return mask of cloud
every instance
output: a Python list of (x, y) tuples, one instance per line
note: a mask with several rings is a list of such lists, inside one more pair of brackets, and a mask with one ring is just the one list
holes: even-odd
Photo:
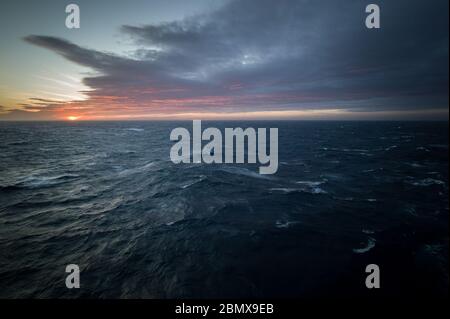
[(114, 113), (115, 109), (122, 112), (173, 113), (191, 111), (235, 111), (305, 109), (351, 109), (359, 111), (402, 110), (434, 108), (448, 109), (448, 0), (437, 0), (431, 5), (425, 1), (378, 1), (381, 11), (381, 30), (369, 30), (364, 26), (366, 1), (354, 0), (345, 2), (298, 0), (241, 0), (229, 2), (217, 11), (167, 23), (140, 26), (126, 25), (121, 28), (122, 33), (134, 41), (136, 49), (132, 56), (121, 56), (82, 47), (59, 38), (33, 35), (24, 38), (27, 42), (54, 51), (69, 60), (97, 71), (98, 75), (84, 78), (83, 83), (94, 90), (85, 93), (90, 99), (66, 106), (92, 113), (99, 112)]

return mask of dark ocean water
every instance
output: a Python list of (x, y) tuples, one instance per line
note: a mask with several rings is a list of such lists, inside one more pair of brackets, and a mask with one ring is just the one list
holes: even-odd
[[(173, 164), (169, 158), (171, 129), (180, 126), (191, 128), (192, 122), (82, 122), (76, 123), (0, 123), (0, 298), (40, 297), (137, 298), (212, 297), (285, 297), (391, 295), (405, 297), (419, 295), (448, 295), (448, 244), (449, 236), (448, 181), (448, 123), (345, 122), (203, 122), (203, 127), (279, 127), (279, 171), (274, 175), (259, 175), (256, 165), (236, 164), (218, 165), (196, 164)], [(365, 266), (372, 262), (380, 266), (382, 289), (369, 291), (365, 286)], [(66, 264), (78, 264), (81, 269), (81, 290), (65, 288)]]

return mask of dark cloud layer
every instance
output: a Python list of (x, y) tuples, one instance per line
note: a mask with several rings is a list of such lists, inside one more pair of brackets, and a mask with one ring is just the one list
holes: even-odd
[(123, 57), (80, 47), (63, 39), (33, 35), (26, 38), (28, 42), (51, 50), (71, 61), (98, 71), (101, 75), (84, 78), (84, 83), (95, 90), (86, 92), (97, 107), (102, 107), (100, 101), (104, 99), (133, 107), (171, 111), (188, 110), (240, 110), (342, 108), (360, 111), (448, 108), (448, 1), (376, 1), (381, 9), (381, 30), (367, 29), (364, 24), (367, 1), (257, 0), (230, 1), (218, 11), (164, 24), (140, 26), (127, 25), (122, 27), (122, 32), (136, 43), (136, 50), (133, 56)]

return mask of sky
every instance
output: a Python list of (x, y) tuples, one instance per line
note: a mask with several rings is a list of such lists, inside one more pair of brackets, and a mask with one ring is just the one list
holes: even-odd
[[(49, 0), (35, 1), (5, 0), (0, 15), (0, 120), (72, 120), (253, 119), (448, 120), (449, 101), (448, 94), (448, 0), (400, 0), (351, 0), (347, 1), (313, 0), (133, 0), (126, 1), (86, 0), (71, 1), (80, 7), (81, 29), (68, 29), (65, 25), (67, 1)], [(367, 29), (365, 6), (375, 2), (381, 10), (381, 29)]]

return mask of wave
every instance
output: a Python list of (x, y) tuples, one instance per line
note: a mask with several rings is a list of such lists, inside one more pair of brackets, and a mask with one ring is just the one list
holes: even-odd
[(327, 194), (327, 192), (319, 187), (313, 187), (309, 188), (270, 188), (269, 191), (272, 192), (279, 192), (287, 194), (294, 193), (300, 193), (319, 194)]
[(329, 180), (325, 179), (321, 181), (298, 181), (295, 183), (302, 186), (302, 191), (314, 194), (325, 194), (328, 192), (318, 186), (325, 184), (325, 183)]
[(220, 170), (230, 174), (239, 175), (255, 178), (260, 179), (273, 179), (273, 177), (270, 177), (266, 175), (263, 175), (253, 171), (246, 168), (242, 168), (231, 166), (229, 167), (223, 167), (218, 170)]
[(136, 132), (141, 132), (145, 131), (144, 129), (140, 128), (128, 128), (124, 130)]
[(301, 192), (301, 189), (295, 188), (270, 188), (269, 191), (272, 192), (279, 192), (288, 194), (290, 193)]
[(208, 178), (204, 175), (200, 175), (198, 179), (192, 181), (186, 184), (181, 186), (182, 189), (186, 189), (190, 187), (207, 179)]
[(332, 197), (336, 200), (347, 201), (354, 201), (354, 197)]
[(352, 197), (333, 197), (333, 199), (340, 201), (351, 201), (349, 202), (356, 201), (375, 202), (379, 201), (378, 200), (374, 198), (360, 199)]
[(30, 176), (23, 179), (12, 185), (8, 185), (9, 188), (13, 187), (20, 188), (35, 188), (46, 187), (61, 184), (66, 182), (69, 180), (74, 179), (80, 177), (80, 175), (74, 174), (60, 174), (62, 175), (48, 176)]
[(93, 204), (90, 203), (85, 205), (81, 205), (81, 206), (84, 210), (83, 215), (99, 215), (110, 212), (116, 209), (121, 206), (124, 201), (124, 197), (120, 196), (119, 197), (113, 198), (103, 202), (97, 202)]
[(156, 166), (157, 163), (155, 162), (150, 162), (146, 164), (145, 165), (133, 168), (125, 169), (119, 172), (118, 175), (122, 177), (124, 176), (128, 176), (133, 174), (146, 172), (147, 171), (151, 168)]
[(314, 194), (327, 194), (327, 191), (326, 191), (319, 187), (314, 187), (309, 190), (304, 190), (302, 191), (308, 192)]
[(379, 168), (369, 169), (361, 171), (364, 173), (370, 173), (378, 171), (382, 171), (385, 169), (382, 167)]
[(426, 166), (423, 165), (418, 163), (412, 162), (413, 163), (409, 162), (406, 162), (408, 163), (404, 163), (407, 165), (414, 168), (422, 168)]
[(307, 186), (312, 187), (316, 187), (321, 185), (327, 182), (325, 181), (297, 181), (296, 184), (304, 185)]
[(288, 228), (292, 225), (298, 224), (300, 222), (296, 221), (284, 221), (284, 222), (277, 220), (275, 224), (276, 227), (279, 228)]
[(359, 149), (341, 148), (336, 148), (324, 147), (320, 149), (326, 151), (344, 152), (348, 152), (353, 153), (351, 152), (362, 153), (366, 153), (370, 151), (366, 149)]
[(443, 181), (431, 178), (426, 178), (421, 180), (415, 181), (410, 181), (412, 180), (405, 181), (408, 183), (414, 186), (417, 186), (426, 187), (434, 185), (445, 186), (446, 183)]
[(329, 151), (349, 152), (368, 152), (368, 150), (364, 149), (358, 149), (340, 148), (335, 148), (323, 147), (322, 150)]
[(390, 151), (395, 149), (399, 147), (397, 145), (393, 145), (391, 146), (390, 146), (386, 148), (385, 147), (385, 151)]
[(374, 238), (370, 237), (369, 236), (367, 243), (365, 247), (361, 248), (353, 249), (353, 252), (358, 254), (362, 254), (367, 252), (374, 248), (376, 244), (376, 240)]

